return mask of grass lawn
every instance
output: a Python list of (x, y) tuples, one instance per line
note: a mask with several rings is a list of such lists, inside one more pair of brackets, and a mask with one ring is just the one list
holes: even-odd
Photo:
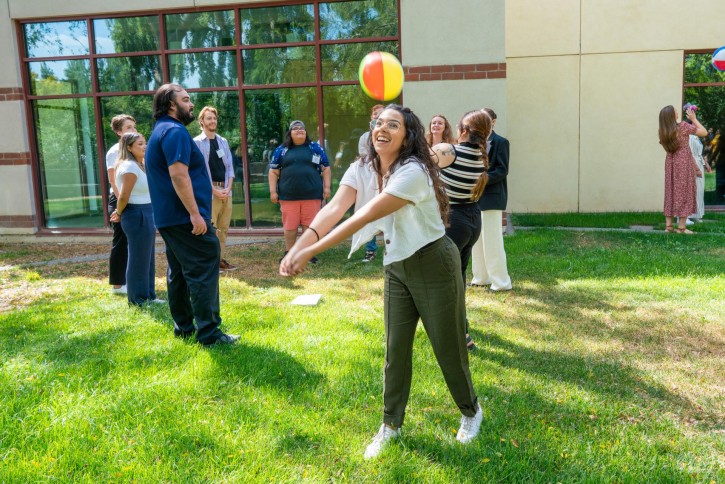
[[(224, 329), (242, 336), (237, 347), (206, 349), (173, 337), (169, 308), (130, 309), (124, 299), (108, 294), (106, 260), (26, 268), (20, 264), (42, 253), (104, 252), (106, 248), (65, 245), (62, 249), (0, 244), (0, 398), (0, 482), (70, 481), (91, 482), (324, 482), (725, 482), (725, 238), (718, 234), (600, 233), (540, 229), (518, 232), (505, 240), (514, 291), (494, 294), (476, 288), (467, 291), (468, 314), (479, 349), (470, 356), (472, 375), (485, 416), (480, 436), (467, 447), (454, 441), (460, 416), (449, 395), (424, 331), (419, 328), (414, 349), (414, 378), (404, 432), (376, 461), (364, 462), (362, 453), (381, 423), (384, 340), (382, 321), (382, 264), (361, 264), (362, 251), (348, 262), (345, 247), (325, 252), (305, 276), (291, 281), (274, 275), (282, 243), (231, 247), (228, 259), (241, 267), (220, 279)], [(310, 308), (290, 305), (296, 295), (323, 293), (321, 304)], [(162, 276), (166, 262), (159, 256), (157, 275)], [(165, 281), (159, 276), (157, 287), (164, 298)]]

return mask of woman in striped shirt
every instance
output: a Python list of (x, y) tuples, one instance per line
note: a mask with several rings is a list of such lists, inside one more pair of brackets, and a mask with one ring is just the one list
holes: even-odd
[[(458, 137), (457, 144), (440, 143), (431, 148), (441, 170), (441, 177), (450, 202), (450, 214), (449, 225), (446, 230), (446, 234), (458, 247), (461, 259), (462, 278), (465, 287), (467, 269), (473, 246), (480, 236), (482, 220), (477, 202), (483, 192), (488, 178), (486, 173), (488, 162), (486, 143), (491, 131), (491, 118), (482, 110), (476, 110), (465, 113), (457, 125)], [(475, 349), (475, 345), (469, 333), (468, 320), (466, 320), (466, 342), (469, 350)]]

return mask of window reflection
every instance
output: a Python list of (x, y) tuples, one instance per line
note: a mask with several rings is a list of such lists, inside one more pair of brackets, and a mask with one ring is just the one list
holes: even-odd
[(132, 57), (124, 57), (102, 58), (97, 60), (97, 65), (99, 88), (102, 92), (145, 91), (156, 90), (162, 83), (162, 77), (159, 56), (136, 56)]
[(160, 49), (159, 34), (159, 16), (145, 16), (143, 17), (133, 17), (110, 19), (97, 19), (93, 21), (96, 53), (101, 54), (153, 51)]
[(233, 46), (236, 35), (234, 12), (229, 10), (226, 11), (215, 11), (196, 13), (188, 13), (169, 15), (165, 16), (168, 49), (210, 48), (217, 47)]
[(304, 87), (306, 88), (264, 89), (245, 92), (245, 101), (249, 175), (249, 187), (253, 226), (281, 226), (281, 216), (278, 204), (272, 204), (269, 198), (269, 186), (267, 178), (270, 149), (282, 142), (290, 122), (296, 119), (303, 120), (312, 139), (317, 140), (315, 134), (318, 123), (317, 112), (317, 99), (315, 87)]
[(136, 120), (136, 129), (148, 139), (153, 125), (152, 114), (152, 95), (133, 95), (131, 96), (118, 96), (104, 97), (100, 99), (101, 114), (101, 118), (100, 122), (103, 130), (103, 154), (105, 157), (105, 152), (118, 141), (118, 137), (112, 129), (110, 125), (113, 117), (119, 114), (127, 114), (133, 116)]
[(49, 96), (63, 94), (83, 94), (91, 92), (91, 82), (90, 61), (81, 59), (81, 60), (28, 62), (30, 87), (32, 95)]
[(85, 20), (76, 20), (72, 21), (24, 24), (26, 50), (28, 57), (51, 57), (81, 55), (89, 55), (89, 39), (87, 25)]
[(364, 1), (340, 2), (320, 4), (320, 31), (322, 40), (334, 40), (351, 38), (396, 36), (398, 32), (398, 21), (397, 2), (389, 0), (368, 0)]
[[(243, 167), (244, 157), (242, 153), (241, 144), (239, 103), (239, 94), (235, 91), (226, 91), (213, 93), (207, 92), (190, 94), (194, 106), (194, 112), (197, 117), (202, 108), (207, 105), (215, 107), (219, 113), (217, 132), (228, 141), (232, 154), (235, 174), (232, 192), (232, 212), (231, 227), (246, 227), (246, 217)], [(188, 124), (187, 129), (194, 138), (202, 132), (197, 121)]]
[(210, 52), (187, 54), (179, 54), (169, 55), (169, 75), (172, 82), (181, 84), (186, 88), (224, 87), (237, 85), (237, 72), (236, 53), (232, 51), (225, 51), (221, 52)]
[(248, 45), (280, 43), (314, 41), (314, 9), (312, 5), (286, 5), (288, 6), (244, 9), (240, 9), (241, 31), (241, 45)]
[(243, 50), (244, 81), (245, 85), (260, 85), (290, 83), (311, 83), (316, 81), (315, 47), (298, 47)]
[(358, 71), (361, 60), (370, 52), (375, 51), (382, 51), (390, 53), (398, 57), (399, 55), (397, 42), (369, 42), (365, 43), (333, 44), (321, 46), (322, 80), (327, 81), (357, 80), (359, 75)]
[(33, 110), (41, 175), (43, 182), (43, 200), (46, 223), (48, 227), (103, 227), (103, 206), (98, 166), (98, 160), (93, 102), (91, 98), (74, 98), (72, 99), (44, 100), (33, 101)]

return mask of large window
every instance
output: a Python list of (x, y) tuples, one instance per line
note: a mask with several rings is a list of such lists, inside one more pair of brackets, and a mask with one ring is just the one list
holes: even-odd
[(725, 149), (725, 139), (721, 138), (725, 131), (725, 72), (716, 70), (712, 64), (712, 56), (714, 49), (705, 52), (699, 51), (685, 53), (684, 90), (683, 99), (685, 103), (691, 103), (698, 106), (698, 118), (708, 130), (708, 135), (700, 140), (703, 141), (705, 160), (712, 165), (712, 172), (704, 174), (705, 180), (705, 205), (714, 206), (725, 206), (725, 153), (719, 157), (720, 163), (711, 155), (719, 149)]
[[(67, 20), (22, 22), (25, 46), (25, 86), (34, 128), (34, 152), (45, 227), (52, 228), (100, 228), (108, 223), (105, 207), (108, 192), (104, 153), (118, 140), (110, 127), (110, 119), (121, 112), (135, 116), (139, 131), (148, 136), (152, 129), (151, 105), (153, 93), (163, 82), (178, 82), (191, 94), (196, 114), (207, 104), (219, 110), (219, 133), (230, 141), (235, 167), (232, 228), (280, 228), (279, 206), (270, 202), (267, 178), (270, 154), (283, 140), (290, 121), (303, 119), (310, 137), (325, 147), (333, 169), (333, 190), (357, 153), (357, 139), (368, 129), (370, 108), (377, 102), (365, 96), (357, 83), (357, 67), (365, 53), (382, 49), (399, 56), (399, 0), (311, 1), (306, 4), (229, 7), (183, 13), (104, 16)], [(201, 132), (196, 121), (187, 127), (193, 137)]]

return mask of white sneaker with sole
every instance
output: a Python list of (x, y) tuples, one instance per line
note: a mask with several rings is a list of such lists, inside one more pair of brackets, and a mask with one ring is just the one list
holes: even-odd
[(127, 294), (127, 290), (126, 285), (123, 285), (118, 288), (111, 287), (111, 293), (114, 294)]
[(395, 429), (385, 424), (382, 424), (378, 432), (371, 443), (367, 447), (364, 454), (364, 459), (367, 460), (377, 457), (389, 441), (400, 436), (400, 429)]
[(457, 434), (456, 439), (463, 444), (466, 444), (472, 441), (479, 433), (483, 417), (481, 408), (479, 403), (476, 414), (472, 417), (462, 416), (460, 427)]

